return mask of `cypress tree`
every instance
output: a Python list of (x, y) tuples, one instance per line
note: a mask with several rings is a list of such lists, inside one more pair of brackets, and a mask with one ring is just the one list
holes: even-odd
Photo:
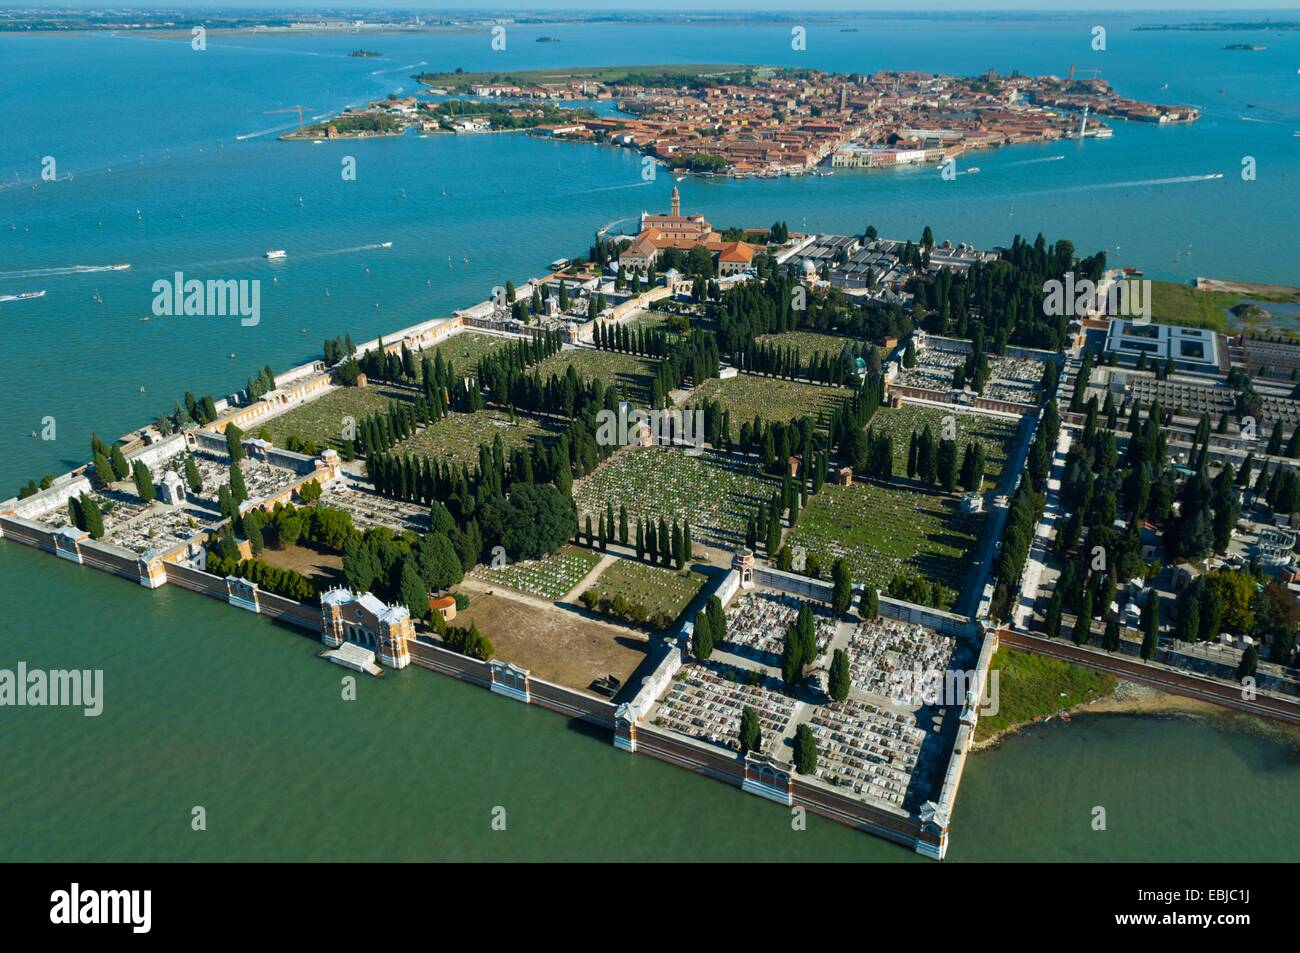
[(742, 710), (739, 729), (739, 738), (740, 750), (742, 757), (750, 751), (756, 751), (761, 749), (761, 726), (758, 714), (751, 706), (745, 705)]
[(149, 470), (140, 460), (134, 462), (133, 475), (138, 496), (146, 503), (152, 502), (156, 496), (155, 488)]
[(241, 469), (238, 463), (232, 463), (230, 470), (230, 478), (229, 482), (232, 498), (236, 506), (244, 502), (249, 498), (248, 493)]
[(707, 660), (710, 656), (714, 646), (714, 642), (707, 612), (701, 611), (696, 614), (693, 626), (691, 646), (693, 655), (702, 660)]
[(844, 702), (848, 697), (851, 685), (851, 679), (848, 658), (846, 652), (841, 649), (835, 649), (829, 675), (829, 695), (836, 702)]
[(1072, 640), (1077, 645), (1084, 645), (1088, 644), (1091, 632), (1093, 598), (1091, 589), (1085, 589), (1081, 602), (1080, 609), (1072, 633)]
[(197, 494), (201, 492), (203, 488), (203, 484), (201, 476), (192, 455), (187, 454), (185, 461), (185, 476), (188, 487), (192, 493)]
[(876, 619), (879, 613), (878, 590), (869, 582), (864, 585), (859, 604), (859, 614), (863, 620), (868, 621)]

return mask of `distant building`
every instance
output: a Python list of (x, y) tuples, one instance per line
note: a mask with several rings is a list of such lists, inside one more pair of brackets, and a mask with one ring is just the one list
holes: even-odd
[(1219, 370), (1220, 358), (1217, 336), (1211, 329), (1180, 327), (1150, 323), (1139, 324), (1124, 318), (1114, 318), (1110, 322), (1106, 338), (1105, 350), (1118, 358), (1136, 363), (1145, 355), (1148, 364), (1162, 364), (1169, 359), (1177, 369), (1207, 372)]
[(679, 190), (674, 186), (671, 197), (670, 213), (666, 215), (642, 212), (639, 232), (624, 247), (619, 255), (619, 265), (630, 271), (648, 271), (663, 250), (671, 248), (687, 251), (701, 246), (713, 257), (719, 276), (724, 277), (741, 273), (751, 268), (756, 251), (755, 247), (745, 242), (725, 242), (702, 214), (682, 215)]

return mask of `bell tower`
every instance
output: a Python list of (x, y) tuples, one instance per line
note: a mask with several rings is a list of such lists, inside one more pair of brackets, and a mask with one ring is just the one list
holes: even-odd
[(671, 196), (671, 207), (670, 214), (675, 217), (680, 217), (680, 197), (678, 188), (674, 185)]

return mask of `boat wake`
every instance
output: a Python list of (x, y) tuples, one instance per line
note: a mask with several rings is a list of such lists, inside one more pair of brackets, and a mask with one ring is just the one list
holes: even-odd
[(244, 134), (239, 134), (234, 137), (235, 141), (244, 141), (268, 135), (286, 132), (298, 128), (294, 122), (289, 124), (281, 125), (263, 130)]
[(405, 66), (382, 70), (375, 70), (371, 71), (371, 76), (376, 76), (394, 73), (404, 72), (411, 69), (428, 65), (427, 61), (423, 61)]
[(124, 271), (130, 269), (129, 265), (77, 265), (62, 267), (0, 272), (0, 280), (70, 276), (76, 275), (115, 271)]
[(1222, 179), (1225, 175), (1220, 172), (1206, 174), (1114, 182), (1075, 186), (1058, 189), (1042, 190), (1028, 194), (1056, 194), (1107, 189), (1130, 188), (1185, 184)]
[(627, 222), (636, 220), (639, 216), (629, 216), (612, 221), (604, 226), (599, 230), (598, 234), (604, 235), (615, 227)]
[(1054, 156), (1020, 160), (1008, 163), (1007, 168), (1012, 167), (1058, 161), (1065, 159), (1065, 155), (1058, 155)]

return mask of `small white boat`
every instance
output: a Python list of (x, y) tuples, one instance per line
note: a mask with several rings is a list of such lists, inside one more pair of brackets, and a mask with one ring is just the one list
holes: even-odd
[(964, 170), (966, 174), (978, 174), (981, 170), (979, 166), (974, 166)]
[(129, 270), (131, 267), (131, 263), (121, 263), (115, 264), (109, 266), (110, 270), (119, 271)]
[(388, 241), (380, 243), (379, 247), (384, 249), (391, 248), (393, 244), (391, 241)]
[(264, 253), (264, 258), (268, 260), (281, 260), (287, 257), (286, 252), (282, 249), (276, 249), (274, 250), (269, 250)]
[(30, 300), (45, 297), (45, 290), (25, 292), (9, 295), (0, 295), (0, 303)]

